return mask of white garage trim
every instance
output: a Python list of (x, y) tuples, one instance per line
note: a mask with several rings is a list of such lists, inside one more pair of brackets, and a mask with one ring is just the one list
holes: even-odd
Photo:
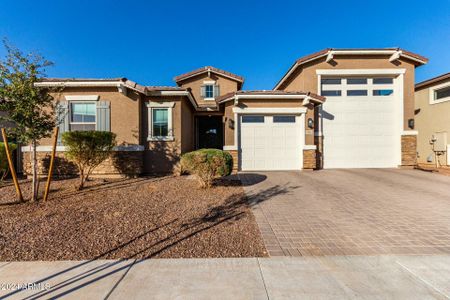
[(225, 151), (229, 151), (238, 150), (237, 147), (238, 146), (232, 145), (234, 146), (229, 146), (225, 145), (224, 147), (223, 145), (223, 150)]
[(304, 145), (303, 148), (303, 150), (316, 150), (317, 148), (317, 146), (315, 145)]
[[(320, 69), (316, 70), (316, 74), (319, 75), (334, 75), (338, 76), (351, 75), (396, 75), (403, 74), (407, 71), (403, 68), (398, 68), (400, 69)], [(319, 79), (319, 83), (320, 85), (320, 81)], [(320, 88), (319, 91), (320, 93)]]
[(234, 107), (232, 111), (236, 114), (301, 114), (306, 113), (307, 109), (306, 107), (283, 108), (246, 108)]
[(404, 130), (406, 131), (402, 131), (401, 135), (404, 136), (414, 135), (418, 135), (418, 131), (414, 130)]

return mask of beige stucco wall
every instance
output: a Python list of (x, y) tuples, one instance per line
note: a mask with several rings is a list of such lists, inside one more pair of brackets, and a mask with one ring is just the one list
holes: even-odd
[[(189, 151), (193, 149), (193, 117), (190, 108), (191, 105), (186, 97), (182, 96), (170, 97), (146, 97), (142, 104), (142, 119), (145, 120), (142, 124), (142, 142), (145, 146), (144, 157), (144, 173), (162, 173), (171, 172), (173, 168), (178, 161), (181, 153)], [(148, 113), (148, 109), (146, 105), (149, 101), (160, 102), (175, 102), (172, 112), (172, 128), (174, 137), (174, 141), (147, 141), (148, 133), (149, 132), (148, 123), (149, 118)]]
[[(111, 131), (117, 135), (116, 140), (118, 144), (139, 144), (140, 137), (139, 132), (140, 117), (139, 116), (139, 95), (128, 89), (127, 95), (118, 92), (117, 88), (101, 87), (69, 87), (71, 88), (66, 88), (59, 93), (53, 95), (56, 101), (66, 101), (64, 96), (81, 95), (99, 95), (99, 101), (110, 101), (110, 111)], [(51, 145), (51, 138), (40, 140), (40, 145)]]
[[(435, 164), (434, 154), (430, 141), (432, 135), (438, 132), (447, 132), (447, 143), (450, 143), (450, 101), (433, 104), (430, 104), (430, 98), (429, 94), (432, 87), (429, 87), (416, 91), (415, 96), (415, 111), (416, 109), (415, 122), (416, 128), (418, 132), (417, 143), (418, 163), (428, 163), (427, 158), (430, 154), (433, 159), (432, 163)], [(439, 161), (443, 164), (447, 164), (446, 155), (442, 155)], [(450, 80), (435, 83), (433, 86), (439, 85), (448, 82), (450, 85)]]
[[(316, 72), (317, 69), (402, 69), (406, 69), (404, 77), (404, 129), (409, 131), (408, 124), (408, 119), (414, 118), (414, 75), (415, 67), (412, 62), (404, 60), (398, 60), (393, 62), (389, 62), (389, 56), (343, 56), (339, 55), (334, 57), (332, 64), (326, 62), (325, 57), (299, 67), (291, 77), (290, 80), (285, 82), (279, 89), (289, 91), (304, 91), (308, 92), (319, 93), (318, 88), (318, 80)], [(308, 115), (306, 121), (310, 116)]]
[[(235, 120), (233, 110), (234, 105), (233, 101), (228, 101), (223, 105), (224, 107), (224, 146), (238, 146), (236, 145), (235, 144), (234, 137), (234, 133), (236, 129), (237, 125), (237, 120)], [(234, 123), (234, 126), (229, 127), (231, 123)]]
[(207, 73), (205, 73), (186, 79), (181, 82), (181, 88), (190, 88), (193, 95), (196, 100), (199, 104), (206, 104), (215, 105), (215, 101), (209, 101), (211, 100), (204, 101), (201, 95), (201, 86), (204, 85), (203, 81), (216, 81), (216, 84), (220, 86), (220, 96), (230, 92), (234, 92), (238, 90), (238, 82), (222, 76), (211, 73), (209, 77)]
[(194, 135), (195, 137), (194, 130), (194, 110), (191, 104), (186, 100), (181, 101), (181, 149), (182, 153), (188, 152), (194, 150)]

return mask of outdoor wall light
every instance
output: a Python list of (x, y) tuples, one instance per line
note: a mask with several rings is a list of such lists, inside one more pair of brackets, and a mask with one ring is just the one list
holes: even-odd
[(234, 127), (234, 120), (230, 119), (228, 119), (228, 125), (230, 129), (234, 129), (235, 125)]
[(410, 129), (414, 129), (415, 123), (414, 119), (408, 119), (408, 126)]
[(313, 129), (314, 127), (314, 120), (311, 118), (310, 117), (307, 121), (308, 128)]

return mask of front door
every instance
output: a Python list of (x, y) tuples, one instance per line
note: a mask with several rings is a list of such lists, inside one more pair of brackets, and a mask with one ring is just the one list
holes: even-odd
[(208, 148), (223, 149), (223, 125), (221, 116), (198, 116), (196, 124), (197, 124), (197, 149)]

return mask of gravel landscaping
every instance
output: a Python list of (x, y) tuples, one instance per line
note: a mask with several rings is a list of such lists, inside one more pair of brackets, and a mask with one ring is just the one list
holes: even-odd
[[(52, 183), (52, 191), (48, 202), (16, 204), (13, 184), (0, 187), (0, 261), (23, 260), (68, 260), (134, 258), (182, 258), (205, 257), (256, 257), (267, 256), (255, 219), (248, 206), (240, 182), (236, 180), (221, 180), (212, 189), (199, 189), (197, 181), (184, 177), (173, 177), (95, 180), (88, 182), (86, 190), (80, 191), (75, 190), (78, 179), (59, 180)], [(24, 195), (28, 197), (30, 184), (23, 182), (22, 187)]]

